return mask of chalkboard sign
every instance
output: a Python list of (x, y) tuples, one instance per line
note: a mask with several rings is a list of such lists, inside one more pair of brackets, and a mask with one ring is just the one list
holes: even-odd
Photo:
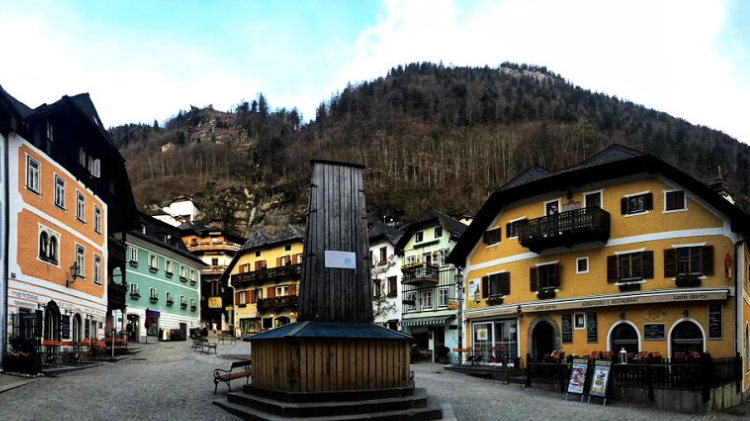
[(598, 342), (598, 316), (596, 312), (590, 312), (586, 314), (586, 319), (587, 343), (594, 343)]
[(649, 340), (653, 341), (660, 340), (665, 340), (665, 325), (661, 323), (656, 324), (644, 324), (644, 340)]
[(89, 338), (90, 336), (90, 321), (91, 320), (87, 319), (85, 321), (85, 338)]
[(714, 339), (722, 339), (722, 310), (720, 304), (710, 304), (708, 307), (708, 322), (709, 338)]
[(572, 318), (572, 314), (561, 314), (562, 334), (562, 343), (573, 343), (573, 331)]
[(61, 337), (63, 339), (70, 339), (70, 316), (68, 315), (61, 315), (60, 325)]

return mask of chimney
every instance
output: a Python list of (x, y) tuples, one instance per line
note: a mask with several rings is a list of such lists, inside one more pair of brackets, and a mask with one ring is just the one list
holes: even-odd
[(721, 172), (721, 167), (719, 167), (719, 174), (717, 178), (709, 185), (710, 188), (732, 204), (735, 204), (735, 201), (731, 192), (729, 183), (723, 179)]

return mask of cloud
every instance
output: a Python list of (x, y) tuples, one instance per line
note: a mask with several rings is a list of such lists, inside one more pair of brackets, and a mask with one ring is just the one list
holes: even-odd
[(691, 122), (721, 130), (745, 142), (750, 142), (750, 120), (746, 115), (746, 104), (750, 102), (750, 81), (735, 64), (741, 60), (731, 54), (743, 50), (722, 43), (722, 36), (727, 33), (732, 4), (723, 2), (630, 0), (616, 3), (591, 0), (564, 2), (553, 0), (482, 2), (472, 4), (450, 1), (388, 0), (384, 2), (385, 10), (375, 24), (365, 29), (358, 38), (356, 56), (342, 66), (336, 82), (342, 87), (347, 81), (360, 81), (384, 75), (391, 66), (416, 61), (441, 61), (456, 65), (497, 65), (504, 61), (521, 62), (544, 65), (582, 87), (613, 95), (663, 111)]

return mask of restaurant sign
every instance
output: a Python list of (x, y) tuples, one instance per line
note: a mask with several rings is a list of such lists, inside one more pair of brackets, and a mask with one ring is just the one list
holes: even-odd
[(622, 296), (610, 298), (562, 301), (557, 303), (553, 303), (526, 305), (521, 306), (521, 312), (536, 312), (599, 307), (640, 304), (693, 301), (720, 300), (726, 300), (728, 293), (726, 290), (716, 291), (648, 295), (630, 296)]
[(222, 298), (220, 297), (210, 297), (208, 300), (208, 307), (213, 309), (214, 308), (222, 308)]
[(466, 311), (464, 314), (464, 318), (468, 320), (473, 319), (484, 318), (488, 317), (501, 316), (514, 315), (519, 313), (518, 306), (510, 306), (503, 308), (494, 308), (488, 311), (474, 312)]

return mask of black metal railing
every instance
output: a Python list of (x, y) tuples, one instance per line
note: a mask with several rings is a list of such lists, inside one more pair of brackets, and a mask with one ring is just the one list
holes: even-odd
[(591, 241), (606, 241), (610, 234), (610, 213), (598, 207), (588, 207), (554, 214), (534, 219), (516, 222), (515, 227), (517, 231), (520, 244), (534, 251), (562, 245), (571, 245), (578, 242)]
[(438, 282), (439, 278), (439, 274), (440, 270), (438, 266), (424, 264), (419, 266), (403, 269), (402, 283)]
[(301, 272), (301, 264), (292, 264), (283, 266), (271, 268), (265, 268), (248, 272), (235, 274), (231, 276), (232, 284), (234, 286), (262, 281), (286, 279), (299, 279)]
[(272, 309), (279, 308), (297, 306), (299, 302), (299, 295), (288, 295), (284, 296), (275, 297), (271, 298), (259, 299), (257, 303), (257, 307), (259, 311), (264, 311)]

